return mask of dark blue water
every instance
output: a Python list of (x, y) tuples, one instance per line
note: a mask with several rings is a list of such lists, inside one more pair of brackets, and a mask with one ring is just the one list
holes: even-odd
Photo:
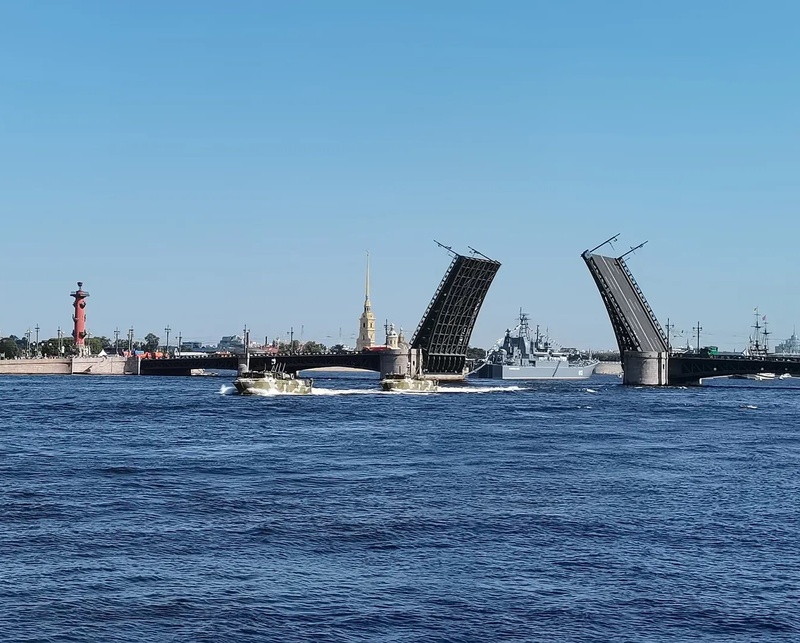
[(254, 398), (220, 394), (223, 378), (72, 377), (2, 377), (0, 388), (0, 641), (787, 641), (800, 639), (800, 425), (800, 389), (790, 383), (724, 383), (704, 388), (651, 390), (621, 387), (617, 378), (596, 377), (587, 382), (531, 384), (502, 392), (480, 383), (433, 395), (378, 394), (375, 379), (316, 379), (330, 394)]

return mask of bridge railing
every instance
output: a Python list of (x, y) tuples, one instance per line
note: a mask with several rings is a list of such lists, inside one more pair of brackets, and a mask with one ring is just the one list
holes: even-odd
[(669, 345), (668, 339), (652, 309), (645, 297), (634, 277), (623, 258), (618, 258), (617, 261), (624, 271), (639, 299), (640, 303), (647, 312), (650, 319), (655, 329), (661, 337), (665, 351)]
[(597, 286), (609, 316), (618, 344), (621, 355), (626, 351), (641, 351), (641, 344), (637, 334), (623, 313), (619, 304), (613, 295), (613, 290), (606, 280), (596, 262), (593, 255), (584, 253), (583, 258)]

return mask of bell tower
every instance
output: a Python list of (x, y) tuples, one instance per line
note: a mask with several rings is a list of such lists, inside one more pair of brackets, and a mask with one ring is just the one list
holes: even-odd
[(359, 333), (356, 345), (356, 351), (360, 352), (375, 346), (375, 318), (372, 312), (369, 293), (370, 289), (370, 276), (369, 253), (367, 251), (366, 262), (365, 302), (363, 312), (360, 318)]

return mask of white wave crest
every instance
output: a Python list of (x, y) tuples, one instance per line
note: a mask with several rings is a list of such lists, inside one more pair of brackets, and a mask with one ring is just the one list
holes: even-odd
[(441, 393), (493, 393), (519, 391), (524, 389), (519, 386), (489, 386), (485, 387), (467, 386), (448, 386), (440, 386), (438, 390)]

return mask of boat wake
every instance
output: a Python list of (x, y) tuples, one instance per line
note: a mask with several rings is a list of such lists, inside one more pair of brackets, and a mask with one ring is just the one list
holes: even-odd
[(438, 390), (439, 393), (489, 393), (510, 392), (523, 390), (523, 387), (519, 386), (488, 386), (484, 387), (470, 386), (447, 386), (440, 386)]
[(318, 396), (327, 396), (350, 395), (368, 395), (383, 392), (379, 390), (369, 389), (337, 389), (317, 388), (313, 388), (311, 394)]
[[(307, 393), (292, 391), (281, 391), (274, 389), (251, 389), (246, 396), (274, 397), (281, 396), (300, 396), (307, 395)], [(235, 387), (230, 385), (221, 385), (219, 392), (220, 395), (239, 395)], [(318, 390), (313, 390), (312, 394), (318, 393)]]
[[(312, 388), (310, 395), (315, 396), (379, 395), (432, 395), (436, 393), (431, 391), (407, 391), (403, 390), (385, 391), (377, 389), (346, 389)], [(489, 387), (463, 386), (440, 386), (437, 393), (492, 393), (521, 391), (524, 387), (516, 386), (493, 386)], [(265, 397), (288, 396), (295, 396), (303, 394), (273, 390), (254, 389), (250, 394)], [(219, 390), (219, 395), (237, 395), (236, 387), (229, 385), (222, 385)]]

